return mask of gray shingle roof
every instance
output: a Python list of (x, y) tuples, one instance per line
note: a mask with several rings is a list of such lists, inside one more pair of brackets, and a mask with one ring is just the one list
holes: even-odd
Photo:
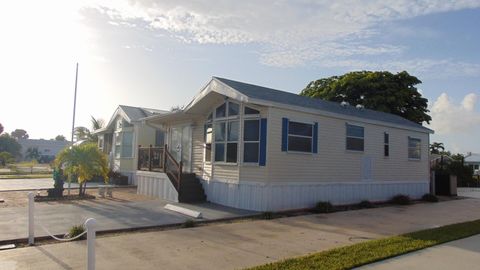
[(480, 162), (480, 154), (476, 154), (472, 153), (470, 156), (466, 157), (464, 161), (467, 162)]
[(431, 131), (431, 130), (421, 125), (396, 115), (367, 109), (358, 109), (353, 106), (342, 107), (339, 103), (313, 98), (302, 96), (287, 92), (250, 84), (217, 77), (213, 77), (216, 79), (230, 87), (247, 96), (253, 98), (273, 102), (320, 110), (333, 113), (364, 118), (366, 119), (380, 121), (408, 127), (424, 129), (426, 131)]
[(130, 106), (124, 105), (119, 105), (119, 106), (132, 121), (136, 121), (142, 118), (150, 116), (154, 114), (166, 113), (166, 111), (137, 107)]

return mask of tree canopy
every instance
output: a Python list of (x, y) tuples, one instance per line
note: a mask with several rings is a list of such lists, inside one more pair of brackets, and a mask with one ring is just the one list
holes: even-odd
[(59, 141), (66, 141), (66, 137), (62, 135), (57, 135), (54, 140)]
[(4, 128), (2, 124), (0, 122), (0, 134), (2, 134), (4, 130)]
[(21, 145), (12, 137), (7, 133), (3, 133), (5, 134), (0, 135), (0, 152), (7, 152), (11, 154), (11, 155), (15, 157), (19, 157), (20, 155)]
[[(80, 140), (88, 142), (97, 142), (98, 140), (98, 136), (91, 131), (91, 130), (85, 127), (79, 126), (80, 127), (75, 127), (74, 131), (74, 135), (77, 141), (81, 141)], [(91, 115), (91, 120), (92, 130), (94, 131), (103, 127), (105, 124), (104, 120), (100, 119), (97, 119), (92, 116)]]
[(29, 136), (26, 130), (22, 129), (15, 129), (12, 133), (11, 131), (11, 135), (13, 138), (20, 139), (28, 139), (29, 137)]
[(422, 97), (415, 86), (421, 83), (419, 79), (405, 71), (394, 74), (387, 71), (355, 71), (339, 76), (334, 76), (317, 80), (311, 82), (301, 91), (300, 95), (337, 102), (347, 101), (352, 105), (360, 104), (369, 109), (395, 114), (417, 123), (430, 122), (431, 118), (428, 114), (427, 99)]
[(433, 154), (440, 154), (444, 152), (445, 150), (444, 144), (440, 142), (432, 142), (434, 143), (430, 144), (430, 153)]

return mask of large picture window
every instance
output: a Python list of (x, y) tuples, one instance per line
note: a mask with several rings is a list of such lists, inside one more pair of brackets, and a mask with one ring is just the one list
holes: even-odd
[(115, 157), (118, 158), (129, 158), (133, 157), (133, 132), (119, 132), (121, 133), (116, 133), (115, 138)]
[(421, 140), (416, 138), (413, 138), (409, 137), (408, 140), (408, 158), (411, 159), (420, 159), (421, 157)]
[(259, 155), (260, 133), (260, 119), (255, 119), (253, 120), (244, 120), (244, 133), (243, 137), (244, 145), (243, 161), (246, 163), (259, 163)]
[(122, 158), (131, 158), (133, 155), (133, 132), (123, 132), (122, 146), (121, 155)]
[(308, 152), (310, 153), (312, 152), (313, 130), (313, 126), (312, 124), (289, 121), (288, 126), (288, 151)]
[[(232, 102), (226, 102), (215, 109), (215, 119), (213, 123), (214, 143), (214, 159), (216, 162), (237, 163), (238, 155), (239, 126), (238, 116), (240, 112), (240, 105)], [(206, 152), (208, 152), (207, 148)]]
[(347, 150), (360, 151), (364, 151), (364, 127), (354, 125), (346, 124), (346, 148)]

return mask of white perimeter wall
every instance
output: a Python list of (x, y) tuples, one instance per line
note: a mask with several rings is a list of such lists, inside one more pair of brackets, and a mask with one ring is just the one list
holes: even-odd
[(174, 202), (178, 202), (178, 193), (175, 188), (170, 181), (168, 177), (165, 173), (155, 172), (137, 171), (136, 174), (137, 189), (137, 193), (142, 195), (151, 196)]
[(408, 195), (413, 199), (417, 199), (429, 191), (429, 182), (424, 181), (410, 182), (391, 181), (389, 182), (371, 182), (367, 183), (361, 182), (325, 183), (308, 183), (288, 184), (284, 183), (276, 184), (248, 183), (227, 183), (216, 181), (202, 181), (208, 201), (232, 207), (257, 211), (277, 211), (295, 209), (310, 208), (320, 201), (328, 201), (336, 205), (357, 203), (363, 200), (368, 200), (374, 202), (388, 200), (395, 195), (400, 194)]

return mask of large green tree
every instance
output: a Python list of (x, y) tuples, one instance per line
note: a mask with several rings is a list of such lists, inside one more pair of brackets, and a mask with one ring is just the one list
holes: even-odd
[(416, 86), (422, 82), (417, 78), (404, 71), (395, 74), (385, 71), (355, 71), (339, 76), (334, 76), (317, 80), (311, 82), (301, 91), (300, 95), (332, 101), (339, 102), (345, 101), (353, 105), (362, 104), (365, 108), (395, 114), (417, 123), (428, 122), (432, 119), (428, 114), (427, 104), (428, 100), (419, 93)]
[(21, 145), (12, 137), (7, 133), (3, 133), (5, 134), (0, 135), (0, 152), (7, 152), (11, 154), (12, 156), (16, 157), (20, 157), (20, 155)]
[(15, 129), (12, 133), (11, 131), (11, 136), (17, 139), (28, 139), (29, 137), (29, 136), (26, 130), (22, 129)]

